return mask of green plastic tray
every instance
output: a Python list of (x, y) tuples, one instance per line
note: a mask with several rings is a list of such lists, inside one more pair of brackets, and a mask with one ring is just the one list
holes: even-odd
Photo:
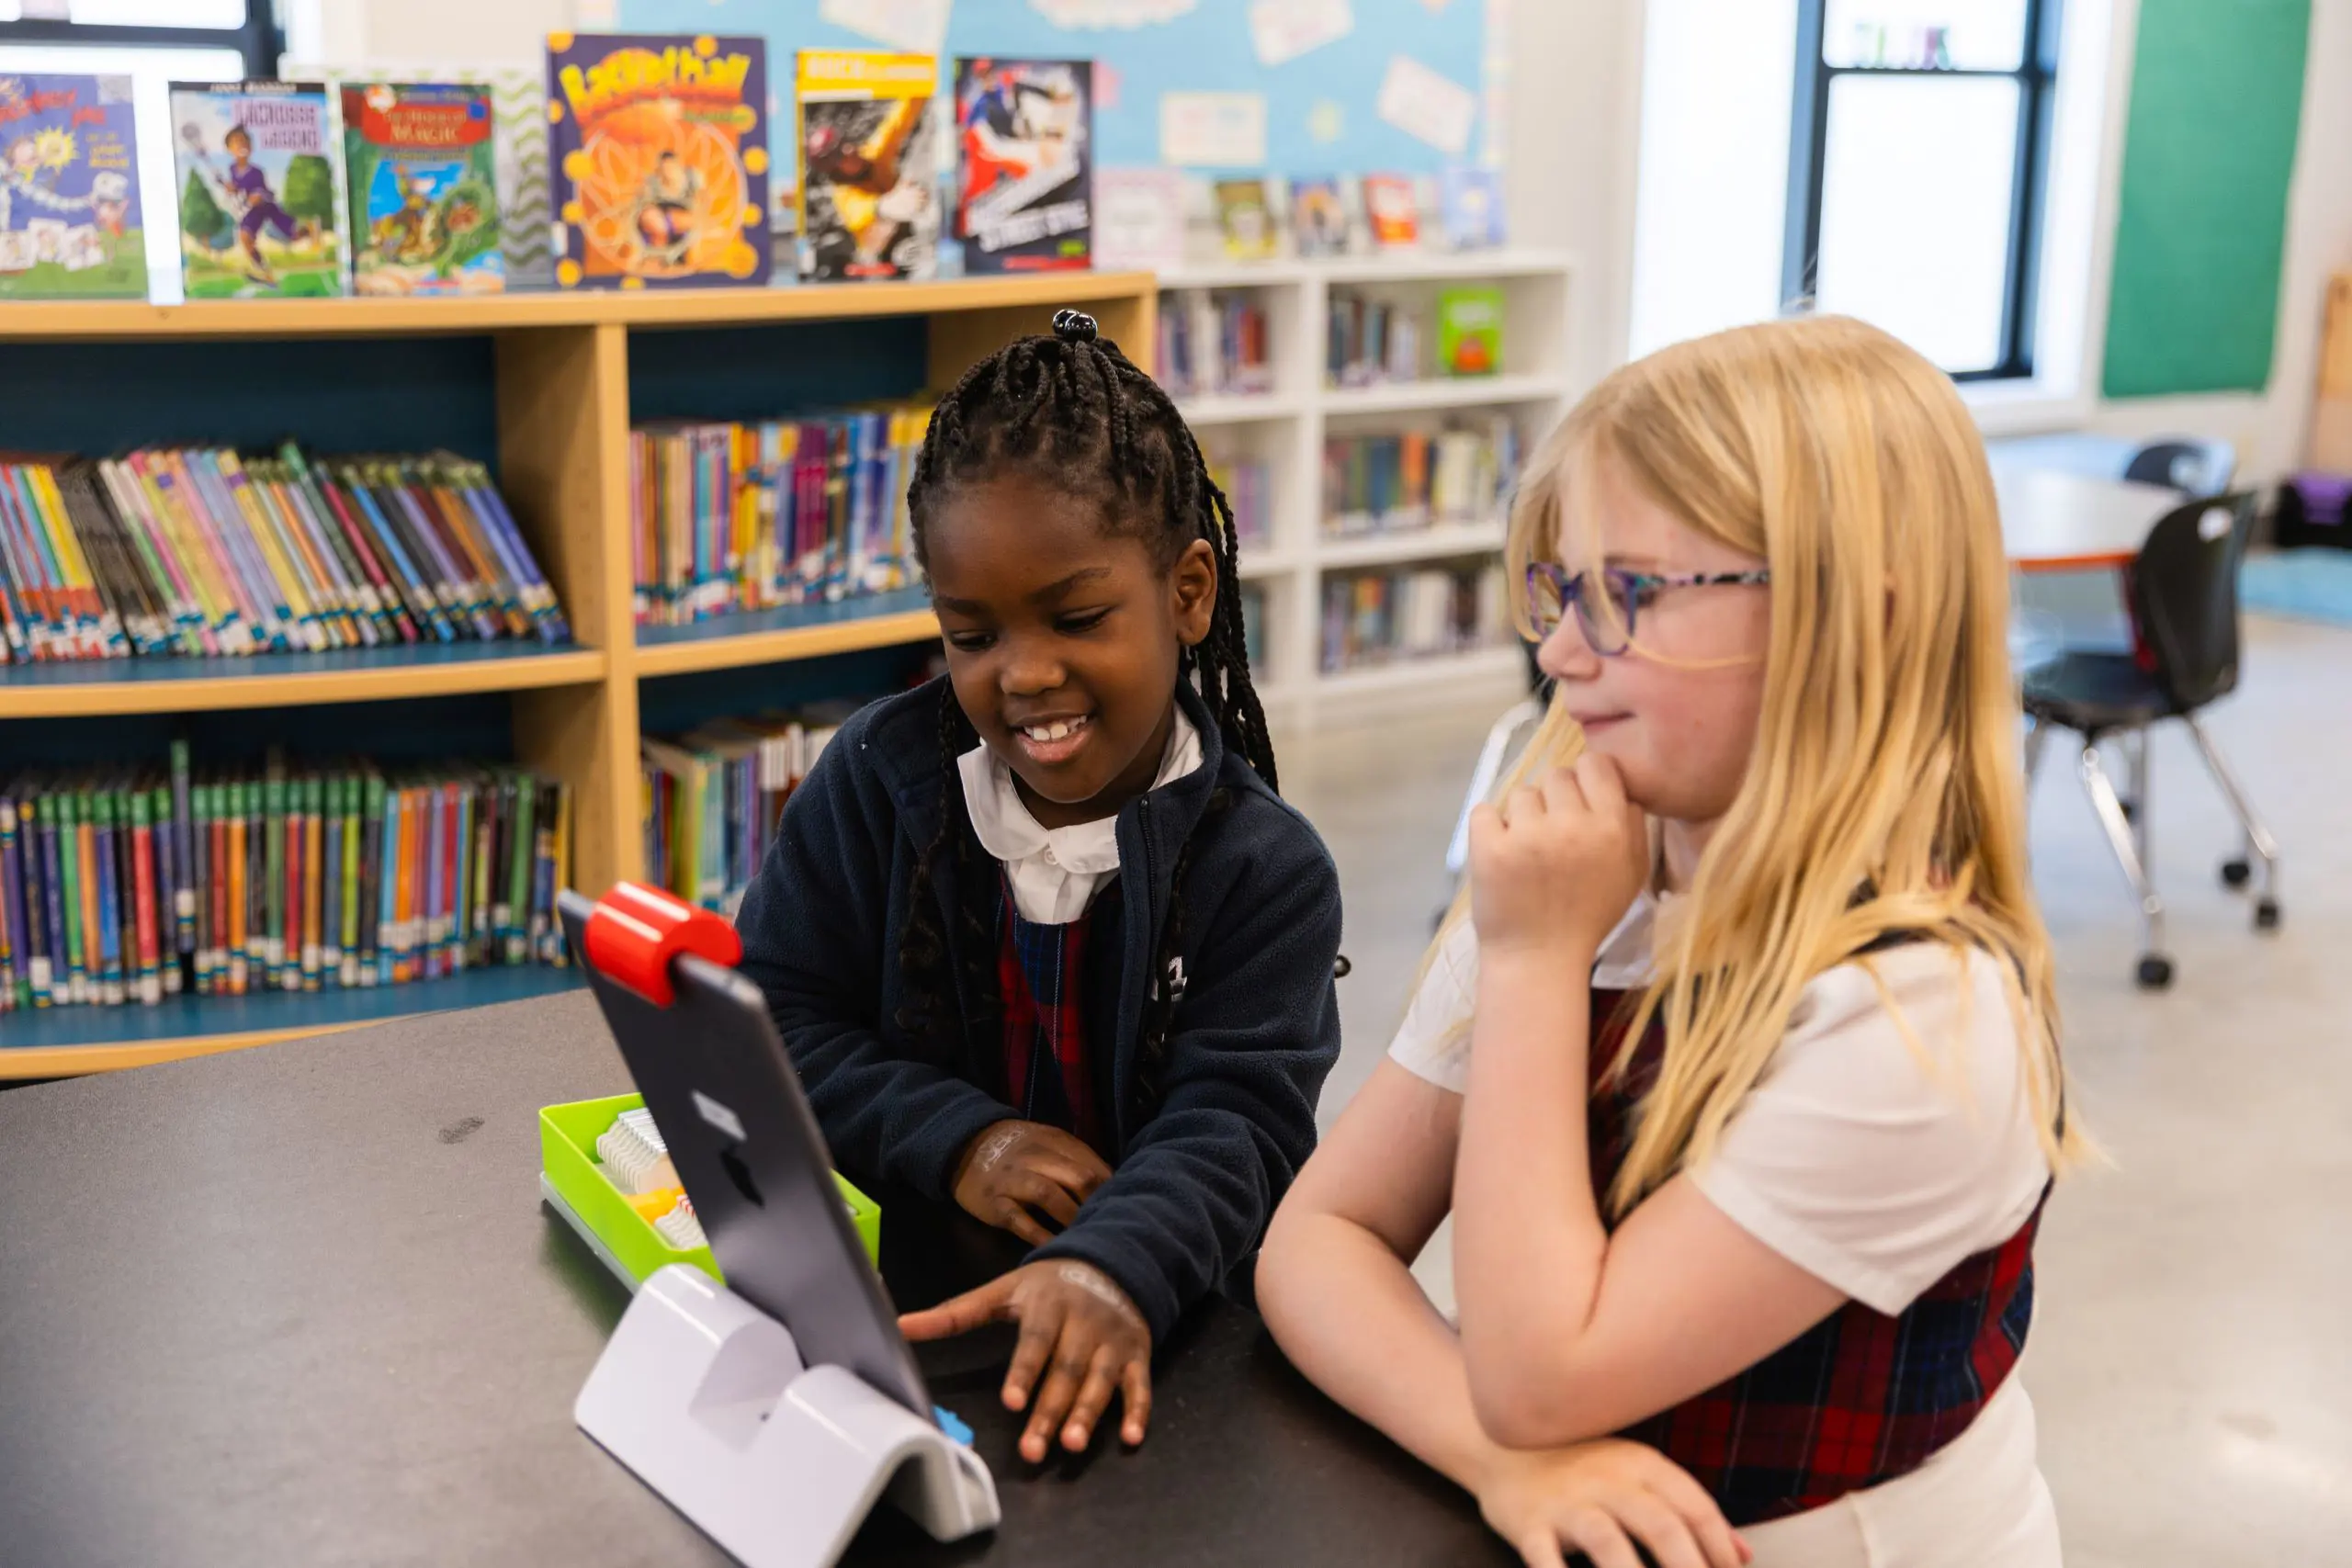
[[(590, 1230), (614, 1260), (639, 1283), (669, 1263), (688, 1263), (724, 1283), (723, 1275), (707, 1247), (686, 1250), (673, 1248), (650, 1222), (640, 1217), (606, 1177), (595, 1155), (596, 1141), (625, 1111), (642, 1107), (642, 1096), (634, 1093), (545, 1107), (539, 1114), (544, 1177), (576, 1222)], [(878, 1265), (881, 1212), (873, 1201), (836, 1172), (835, 1178), (870, 1263)]]

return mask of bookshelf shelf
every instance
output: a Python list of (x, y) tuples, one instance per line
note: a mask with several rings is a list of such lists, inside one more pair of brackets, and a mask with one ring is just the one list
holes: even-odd
[(1565, 396), (1565, 386), (1558, 377), (1540, 375), (1504, 375), (1488, 377), (1407, 380), (1351, 389), (1326, 389), (1321, 402), (1328, 415), (1374, 414), (1556, 401)]
[(1320, 258), (1289, 256), (1260, 262), (1210, 262), (1159, 275), (1160, 287), (1167, 288), (1250, 288), (1295, 285), (1312, 278), (1329, 284), (1496, 279), (1566, 273), (1570, 265), (1566, 254), (1539, 248), (1508, 248), (1487, 251), (1399, 250), (1356, 256)]
[(543, 997), (571, 989), (582, 983), (578, 970), (529, 966), (469, 970), (444, 979), (364, 989), (171, 998), (154, 1008), (75, 1007), (10, 1012), (0, 1025), (0, 1079), (51, 1077), (120, 1068), (355, 1028), (393, 1018)]
[(1340, 570), (1443, 558), (1500, 551), (1506, 540), (1506, 523), (1499, 519), (1480, 523), (1408, 529), (1346, 537), (1326, 536), (1318, 546), (1318, 562), (1324, 570)]
[(743, 667), (932, 640), (939, 636), (937, 622), (922, 590), (906, 590), (833, 604), (793, 606), (723, 616), (686, 626), (639, 627), (636, 665), (639, 675), (662, 675)]
[(1210, 426), (1272, 421), (1297, 417), (1303, 410), (1303, 400), (1295, 395), (1274, 393), (1271, 394), (1230, 394), (1193, 397), (1177, 400), (1179, 410), (1188, 423), (1197, 428)]
[(1403, 660), (1320, 676), (1319, 694), (1338, 700), (1421, 688), (1483, 683), (1501, 676), (1517, 676), (1523, 669), (1524, 656), (1517, 646), (1478, 649), (1454, 654)]
[(0, 341), (446, 335), (606, 325), (646, 328), (740, 325), (967, 311), (1131, 299), (1151, 285), (1150, 274), (1062, 273), (995, 279), (961, 279), (883, 286), (846, 284), (652, 292), (630, 291), (533, 292), (452, 299), (361, 299), (202, 301), (166, 306), (136, 301), (40, 301), (0, 304)]
[(551, 649), (543, 644), (497, 642), (417, 646), (318, 653), (263, 654), (242, 658), (119, 660), (0, 668), (0, 719), (192, 712), (362, 702), (592, 684), (604, 681), (609, 660), (599, 649)]
[[(945, 388), (975, 361), (1074, 304), (1146, 363), (1156, 340), (1157, 279), (1146, 273), (1065, 273), (918, 283), (452, 299), (0, 304), (0, 385), (39, 388), (96, 411), (76, 450), (153, 440), (270, 445), (288, 434), (344, 450), (376, 450), (384, 409), (416, 411), (424, 446), (445, 441), (489, 458), (523, 535), (558, 593), (580, 647), (498, 644), (193, 660), (114, 660), (0, 670), (0, 737), (19, 755), (43, 756), (53, 728), (24, 728), (83, 716), (199, 715), (476, 694), (512, 694), (500, 711), (514, 762), (572, 788), (571, 882), (591, 890), (644, 872), (639, 790), (640, 678), (772, 664), (933, 639), (937, 627), (921, 592), (662, 628), (633, 626), (629, 457), (631, 421), (673, 413), (719, 419), (740, 407), (781, 413), (846, 396), (797, 353), (840, 355), (869, 341), (822, 325), (897, 317), (921, 325), (873, 333), (870, 371), (903, 377), (902, 389)], [(74, 1008), (0, 1014), (0, 1078), (108, 1070), (346, 1028), (394, 1016), (535, 996), (577, 984), (573, 971), (501, 968), (383, 990), (175, 999), (166, 1007)], [(253, 343), (254, 354), (219, 356), (236, 375), (192, 374), (189, 344), (219, 338)], [(632, 346), (673, 331), (697, 331), (704, 342), (666, 338), (632, 370)], [(798, 334), (752, 337), (729, 330), (773, 327)], [(444, 340), (412, 353), (407, 338)]]

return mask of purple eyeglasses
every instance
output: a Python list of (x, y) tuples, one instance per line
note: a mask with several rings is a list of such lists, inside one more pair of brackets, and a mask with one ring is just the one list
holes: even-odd
[(1770, 583), (1770, 572), (1763, 570), (1724, 573), (1661, 575), (1609, 568), (1594, 572), (1570, 572), (1557, 563), (1538, 560), (1528, 565), (1525, 584), (1529, 613), (1541, 636), (1547, 637), (1558, 626), (1569, 604), (1574, 604), (1582, 635), (1594, 652), (1607, 658), (1622, 655), (1631, 645), (1637, 609), (1652, 603), (1660, 592), (1677, 588), (1727, 585), (1753, 586)]

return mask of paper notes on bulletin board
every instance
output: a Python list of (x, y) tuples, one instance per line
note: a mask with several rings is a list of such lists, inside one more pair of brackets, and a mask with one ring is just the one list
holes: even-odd
[(1254, 92), (1167, 92), (1160, 96), (1159, 158), (1164, 164), (1186, 167), (1258, 168), (1266, 164), (1266, 99)]

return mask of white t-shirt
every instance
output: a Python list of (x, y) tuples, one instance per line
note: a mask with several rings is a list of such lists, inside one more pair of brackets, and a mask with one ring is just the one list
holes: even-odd
[[(971, 822), (983, 848), (1005, 867), (1017, 911), (1027, 920), (1048, 925), (1067, 924), (1079, 919), (1119, 869), (1115, 816), (1051, 830), (1039, 824), (1021, 799), (1008, 766), (983, 744), (958, 757), (959, 778)], [(1185, 776), (1202, 765), (1204, 755), (1198, 730), (1178, 706), (1154, 789)]]
[[(1727, 1126), (1713, 1158), (1690, 1173), (1701, 1192), (1746, 1231), (1843, 1294), (1894, 1315), (1962, 1260), (2007, 1240), (2030, 1215), (2049, 1178), (2019, 1059), (2018, 1028), (1996, 958), (1924, 942), (1893, 948), (1831, 968), (1804, 987), (1780, 1047)], [(1819, 1567), (1967, 1562), (1977, 1568), (2045, 1568), (2059, 1562), (2054, 1519), (2035, 1461), (2032, 1413), (2014, 1373), (1965, 1433), (1915, 1472), (1803, 1516), (1745, 1531), (1762, 1568), (1780, 1560)], [(1467, 1030), (1477, 987), (1476, 931), (1464, 920), (1450, 934), (1412, 1000), (1389, 1053), (1403, 1066), (1441, 1088), (1464, 1093), (1471, 1077)], [(1624, 989), (1649, 979), (1652, 931), (1662, 903), (1645, 894), (1602, 945), (1592, 983)]]

